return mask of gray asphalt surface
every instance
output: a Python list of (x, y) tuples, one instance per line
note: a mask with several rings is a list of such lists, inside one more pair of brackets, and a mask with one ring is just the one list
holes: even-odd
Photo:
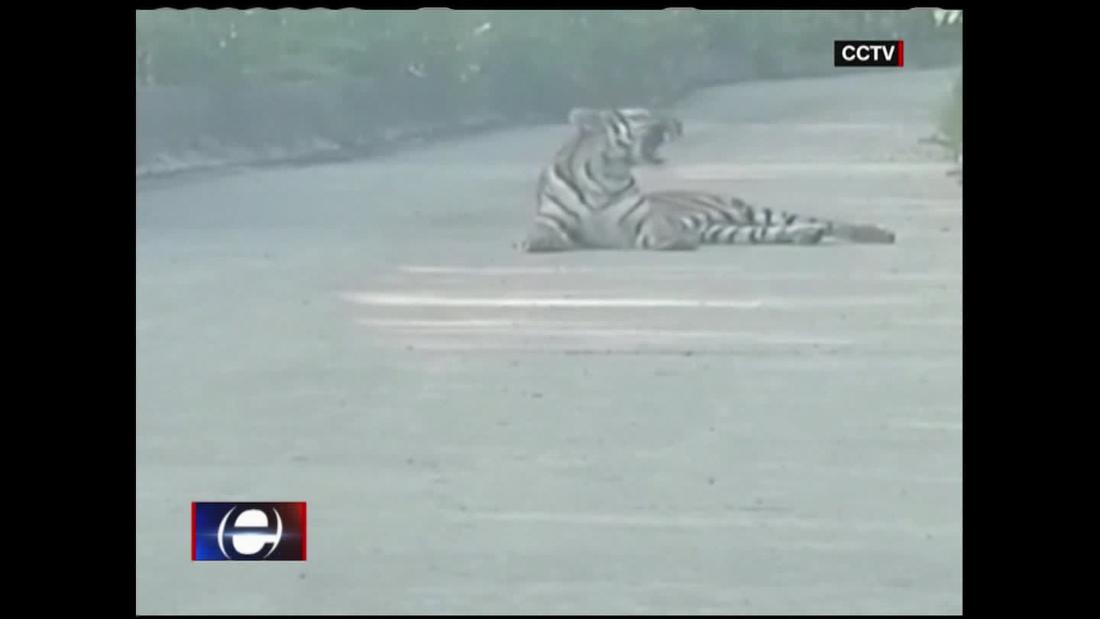
[[(941, 154), (915, 145), (931, 128), (930, 111), (949, 87), (953, 72), (904, 70), (828, 79), (746, 84), (702, 90), (677, 108), (688, 134), (665, 150), (670, 164), (642, 175), (647, 186), (720, 189), (761, 205), (885, 224), (900, 235), (894, 246), (718, 247), (691, 253), (595, 252), (527, 256), (513, 251), (531, 215), (535, 176), (569, 130), (563, 125), (505, 131), (358, 162), (141, 183), (138, 194), (137, 601), (141, 613), (949, 613), (961, 611), (961, 194)], [(189, 503), (194, 500), (309, 501), (309, 560), (304, 563), (191, 563)]]

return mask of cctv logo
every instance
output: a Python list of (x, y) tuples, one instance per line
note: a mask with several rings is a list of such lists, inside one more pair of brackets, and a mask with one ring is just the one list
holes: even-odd
[(306, 559), (306, 503), (205, 503), (192, 503), (192, 561), (289, 561)]
[(834, 41), (834, 67), (904, 67), (904, 41)]

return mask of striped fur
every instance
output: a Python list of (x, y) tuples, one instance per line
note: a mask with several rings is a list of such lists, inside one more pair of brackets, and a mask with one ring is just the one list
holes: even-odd
[(614, 110), (573, 109), (569, 121), (578, 129), (538, 178), (536, 215), (521, 248), (528, 252), (606, 249), (689, 250), (705, 244), (814, 244), (829, 236), (856, 242), (894, 242), (894, 233), (873, 226), (846, 224), (750, 206), (741, 199), (691, 191), (642, 192), (631, 171), (635, 166), (664, 163), (656, 152), (663, 143), (681, 137), (682, 125), (677, 119), (638, 108)]

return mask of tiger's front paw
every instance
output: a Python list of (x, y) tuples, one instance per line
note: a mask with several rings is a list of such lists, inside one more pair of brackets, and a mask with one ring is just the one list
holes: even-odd
[(689, 251), (696, 250), (700, 244), (698, 238), (687, 235), (683, 235), (660, 241), (654, 244), (651, 249), (662, 251)]
[(572, 243), (560, 232), (545, 225), (535, 224), (530, 230), (524, 240), (512, 245), (520, 251), (530, 253), (565, 251), (572, 247)]

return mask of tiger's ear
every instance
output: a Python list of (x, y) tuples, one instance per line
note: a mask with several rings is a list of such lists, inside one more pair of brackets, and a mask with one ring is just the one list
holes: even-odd
[(568, 119), (569, 123), (579, 128), (589, 130), (598, 128), (601, 124), (602, 115), (600, 111), (588, 108), (575, 108), (570, 111)]

